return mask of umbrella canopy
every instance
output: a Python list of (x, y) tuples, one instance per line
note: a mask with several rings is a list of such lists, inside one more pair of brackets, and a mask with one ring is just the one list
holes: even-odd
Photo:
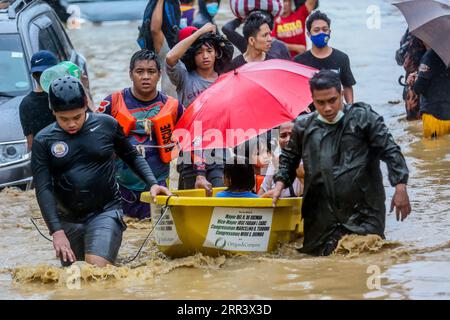
[(274, 59), (262, 62), (249, 63), (235, 70), (220, 76), (215, 83), (201, 94), (187, 109), (177, 124), (174, 135), (178, 140), (183, 150), (198, 149), (225, 148), (236, 146), (285, 122), (294, 120), (301, 112), (305, 111), (312, 100), (309, 85), (309, 80), (317, 70), (294, 62)]
[(409, 0), (395, 3), (393, 4), (397, 6), (404, 16), (408, 24), (410, 32), (427, 44), (439, 55), (446, 65), (450, 66), (450, 0)]

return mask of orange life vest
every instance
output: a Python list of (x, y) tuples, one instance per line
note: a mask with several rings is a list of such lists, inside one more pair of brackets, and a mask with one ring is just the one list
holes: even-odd
[[(178, 100), (172, 97), (168, 96), (168, 100), (161, 109), (158, 114), (147, 119), (153, 123), (153, 130), (155, 131), (157, 143), (161, 160), (165, 163), (169, 163), (172, 159), (176, 158), (178, 154), (178, 150), (172, 140), (172, 135), (178, 114)], [(136, 125), (137, 119), (132, 115), (125, 102), (122, 92), (120, 91), (112, 94), (111, 114), (119, 123), (121, 125), (126, 136), (130, 135), (130, 131), (136, 129)]]

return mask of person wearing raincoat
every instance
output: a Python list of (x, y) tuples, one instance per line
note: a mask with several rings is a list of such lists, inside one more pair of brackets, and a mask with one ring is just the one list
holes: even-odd
[(450, 93), (448, 89), (450, 88), (450, 67), (446, 66), (442, 60), (433, 49), (429, 49), (424, 55), (421, 60), (418, 72), (410, 74), (408, 78), (408, 83), (413, 89), (416, 94), (420, 95), (420, 111), (422, 115), (423, 127), (423, 134), (425, 138), (436, 138), (450, 133)]
[(334, 251), (341, 237), (347, 234), (357, 234), (361, 235), (374, 234), (384, 237), (385, 221), (385, 193), (380, 166), (380, 159), (387, 164), (389, 180), (395, 191), (391, 205), (391, 212), (395, 206), (397, 219), (405, 220), (411, 210), (406, 187), (409, 172), (404, 158), (383, 120), (369, 105), (362, 103), (343, 105), (342, 85), (337, 74), (329, 70), (322, 70), (311, 78), (310, 86), (316, 111), (301, 117), (296, 121), (290, 141), (281, 152), (279, 170), (274, 177), (276, 183), (273, 199), (274, 207), (284, 188), (292, 184), (300, 161), (302, 158), (305, 174), (304, 199), (302, 209), (302, 215), (304, 219), (304, 241), (301, 252), (314, 255), (329, 255)]

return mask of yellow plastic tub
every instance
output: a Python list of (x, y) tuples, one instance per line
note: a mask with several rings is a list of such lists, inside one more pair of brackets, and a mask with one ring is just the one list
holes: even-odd
[[(278, 243), (288, 242), (297, 239), (303, 232), (303, 225), (301, 219), (301, 208), (302, 198), (294, 198), (280, 199), (274, 209), (272, 205), (272, 198), (218, 198), (205, 196), (205, 189), (172, 191), (178, 196), (169, 199), (169, 208), (160, 223), (154, 231), (155, 239), (159, 249), (169, 257), (181, 257), (190, 255), (200, 252), (206, 255), (215, 256), (223, 254), (229, 254), (257, 252), (271, 252), (277, 248)], [(167, 196), (157, 196), (156, 205), (152, 204), (152, 218), (155, 223), (161, 214), (161, 208), (166, 204)], [(152, 202), (148, 193), (147, 193), (142, 195), (141, 200), (145, 202)], [(225, 188), (214, 188), (213, 195), (220, 191)]]

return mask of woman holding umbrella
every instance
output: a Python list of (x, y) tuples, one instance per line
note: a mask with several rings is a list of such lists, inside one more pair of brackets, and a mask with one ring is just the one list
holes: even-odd
[(394, 3), (400, 10), (408, 23), (409, 31), (426, 45), (428, 50), (421, 59), (418, 72), (410, 74), (408, 81), (408, 85), (412, 86), (416, 93), (421, 95), (420, 100), (420, 112), (422, 115), (425, 138), (435, 137), (450, 133), (450, 94), (448, 88), (450, 88), (450, 41), (448, 41), (450, 32), (450, 5), (446, 4), (442, 1), (431, 0), (427, 1), (415, 0)]
[(424, 138), (435, 138), (450, 133), (450, 90), (450, 69), (436, 53), (433, 49), (429, 49), (422, 58), (419, 68), (419, 71), (411, 74), (408, 79), (408, 84), (412, 86), (416, 94), (420, 95), (420, 111), (422, 114)]

